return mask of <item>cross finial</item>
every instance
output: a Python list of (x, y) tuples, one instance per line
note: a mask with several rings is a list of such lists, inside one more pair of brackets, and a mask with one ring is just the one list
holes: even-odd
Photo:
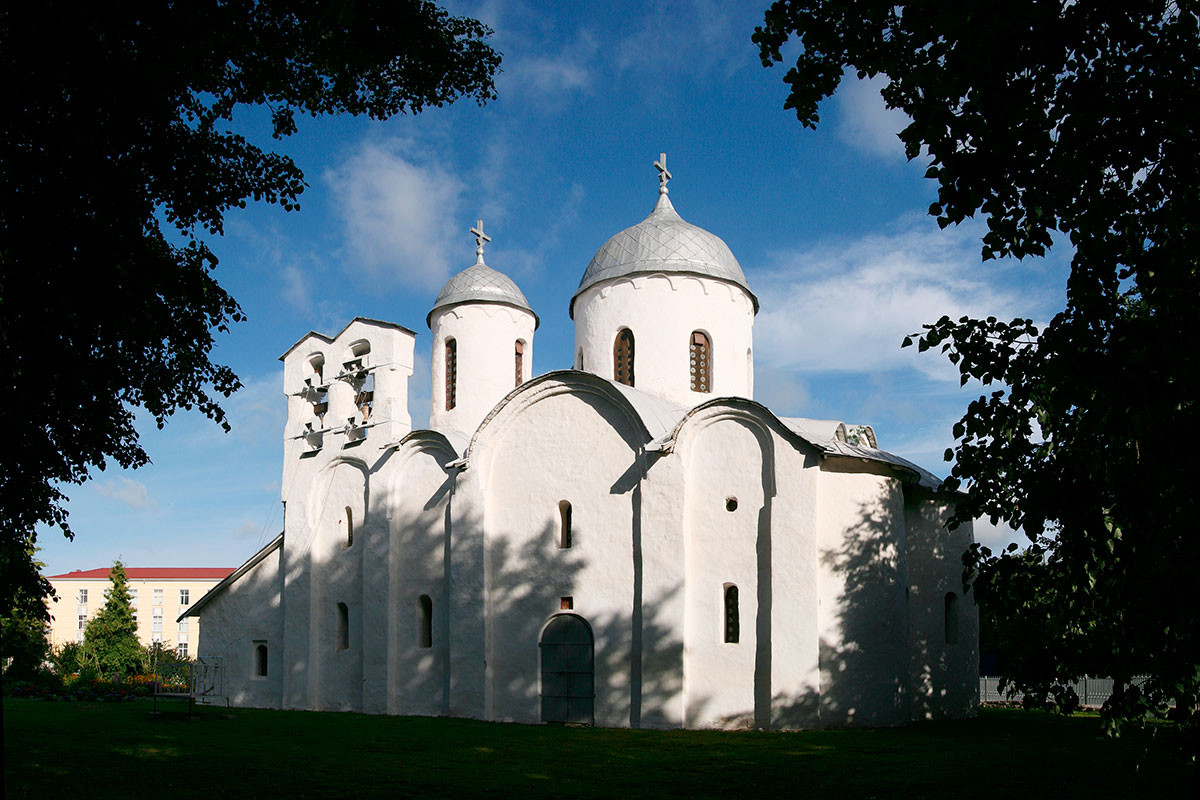
[(660, 183), (659, 194), (668, 194), (667, 183), (672, 177), (666, 166), (667, 161), (665, 153), (660, 153), (659, 160), (654, 162), (654, 166), (658, 170)]
[(476, 264), (483, 264), (484, 244), (491, 241), (491, 237), (484, 233), (483, 228), (483, 221), (479, 219), (474, 227), (468, 231), (475, 236), (477, 246), (476, 253), (477, 259)]

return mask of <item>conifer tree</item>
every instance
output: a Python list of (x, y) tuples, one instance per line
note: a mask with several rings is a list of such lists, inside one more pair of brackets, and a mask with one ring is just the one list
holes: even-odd
[(125, 570), (121, 560), (116, 560), (110, 574), (111, 586), (108, 591), (105, 604), (96, 616), (87, 622), (83, 645), (83, 660), (93, 664), (104, 675), (122, 675), (139, 665), (142, 649), (136, 634), (136, 624), (127, 585)]

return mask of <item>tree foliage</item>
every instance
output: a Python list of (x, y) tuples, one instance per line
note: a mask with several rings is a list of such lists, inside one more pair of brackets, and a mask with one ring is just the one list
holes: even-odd
[(93, 665), (102, 675), (122, 675), (136, 670), (141, 664), (143, 649), (137, 637), (137, 628), (123, 564), (118, 559), (110, 572), (111, 587), (107, 591), (105, 603), (99, 612), (87, 622), (84, 633), (84, 639), (80, 654), (81, 661)]
[(51, 591), (26, 556), (39, 524), (56, 525), (70, 538), (63, 486), (80, 483), (109, 462), (132, 468), (149, 462), (134, 428), (134, 411), (142, 407), (161, 425), (177, 410), (194, 408), (227, 428), (219, 401), (240, 386), (232, 370), (209, 360), (214, 335), (244, 318), (239, 306), (211, 276), (216, 261), (203, 236), (221, 234), (224, 213), (253, 199), (295, 209), (304, 186), (302, 171), (288, 156), (262, 149), (229, 129), (238, 107), (263, 106), (270, 110), (275, 139), (297, 130), (297, 116), (347, 113), (381, 119), (470, 96), (480, 103), (492, 98), (499, 57), (484, 40), (491, 32), (476, 20), (452, 17), (428, 0), (218, 0), (82, 3), (47, 0), (0, 7), (0, 81), (5, 87), (4, 113), (0, 115), (0, 357), (9, 443), (0, 473), (0, 597), (12, 598), (21, 590), (38, 599)]
[[(1042, 256), (1060, 233), (1074, 249), (1064, 309), (1041, 331), (1030, 319), (940, 319), (903, 343), (941, 349), (958, 367), (964, 385), (972, 379), (994, 387), (974, 401), (956, 426), (950, 487), (967, 487), (954, 524), (985, 515), (1023, 529), (1032, 544), (997, 555), (977, 545), (965, 560), (980, 601), (992, 604), (1013, 625), (1007, 675), (1022, 689), (1070, 708), (1075, 701), (1066, 681), (1085, 673), (1114, 676), (1119, 689), (1104, 710), (1109, 725), (1159, 715), (1195, 729), (1200, 721), (1200, 626), (1196, 577), (1200, 565), (1197, 495), (1197, 332), (1193, 307), (1200, 294), (1200, 148), (1196, 148), (1200, 109), (1200, 4), (1192, 0), (961, 2), (850, 0), (778, 0), (755, 35), (765, 67), (782, 60), (784, 47), (794, 35), (802, 48), (784, 80), (791, 88), (786, 104), (808, 128), (818, 124), (818, 103), (834, 91), (847, 71), (884, 78), (883, 98), (912, 119), (900, 135), (909, 158), (926, 157), (938, 194), (929, 211), (943, 227), (980, 214), (987, 218), (981, 258)], [(1144, 686), (1129, 683), (1139, 673), (1153, 676)]]

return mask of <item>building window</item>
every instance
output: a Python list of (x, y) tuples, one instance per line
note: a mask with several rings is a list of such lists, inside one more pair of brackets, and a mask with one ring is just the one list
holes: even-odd
[(353, 520), (352, 509), (349, 507), (345, 507), (344, 510), (345, 520), (345, 540), (343, 546), (347, 548), (351, 547), (353, 543)]
[(161, 632), (152, 632), (151, 639), (152, 643), (162, 643), (162, 636)]
[(561, 596), (560, 599), (560, 610), (573, 610), (573, 596)]
[(729, 643), (738, 643), (740, 636), (740, 627), (738, 603), (738, 590), (736, 585), (726, 584), (724, 588), (724, 642)]
[(578, 356), (577, 369), (581, 371), (584, 369), (584, 357), (582, 348), (580, 348), (578, 352)]
[(557, 545), (559, 549), (568, 549), (572, 547), (573, 540), (572, 527), (572, 507), (569, 501), (563, 500), (558, 503), (558, 528)]
[(958, 600), (954, 592), (946, 594), (944, 600), (944, 610), (945, 644), (955, 644), (958, 640), (958, 610), (957, 608)]
[(177, 644), (176, 651), (179, 658), (186, 659), (188, 658), (188, 644), (185, 642), (181, 642)]
[(136, 606), (138, 601), (138, 589), (135, 587), (129, 587), (128, 590), (130, 601), (133, 606)]
[(614, 381), (633, 387), (635, 382), (634, 369), (634, 360), (635, 356), (634, 343), (634, 337), (631, 330), (623, 327), (617, 334), (614, 344)]
[(452, 338), (447, 338), (445, 344), (445, 407), (447, 411), (452, 410), (456, 405), (456, 375), (457, 365), (456, 340)]
[(348, 608), (345, 603), (337, 603), (337, 617), (336, 648), (339, 652), (349, 649), (349, 629)]
[(178, 631), (182, 632), (186, 632), (189, 626), (187, 617), (178, 621)]
[(421, 595), (418, 600), (418, 646), (421, 648), (428, 648), (432, 647), (432, 601), (429, 595)]
[(188, 636), (187, 632), (180, 632), (177, 638), (177, 642), (184, 643), (188, 642)]
[(690, 386), (692, 391), (704, 393), (712, 392), (712, 359), (711, 344), (709, 338), (704, 332), (694, 331), (690, 338), (689, 366), (690, 372)]
[(164, 591), (163, 589), (153, 589), (153, 595), (152, 600), (154, 606), (159, 606), (163, 605)]
[(254, 677), (264, 678), (268, 676), (268, 650), (266, 642), (254, 642)]
[(82, 643), (85, 637), (84, 632), (81, 630), (76, 633), (76, 643)]
[(190, 603), (190, 589), (179, 589), (179, 606), (188, 606)]
[(524, 357), (525, 343), (521, 340), (516, 340), (515, 345), (515, 386), (520, 386), (523, 381), (524, 369)]
[(152, 631), (157, 632), (161, 632), (163, 629), (163, 614), (161, 608), (154, 608), (152, 616)]
[(86, 628), (87, 618), (86, 611), (77, 614), (77, 630), (82, 631)]
[(79, 589), (77, 601), (79, 605), (86, 605), (88, 602), (88, 589)]

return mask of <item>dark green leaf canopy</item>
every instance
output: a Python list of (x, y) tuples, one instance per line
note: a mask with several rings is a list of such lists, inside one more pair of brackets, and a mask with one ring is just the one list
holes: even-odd
[[(818, 107), (848, 73), (884, 77), (883, 99), (912, 119), (900, 135), (910, 158), (928, 159), (927, 177), (938, 182), (938, 200), (928, 209), (943, 227), (982, 213), (987, 223), (981, 258), (1041, 256), (1056, 239), (1075, 248), (1064, 308), (1042, 331), (1029, 319), (941, 319), (903, 341), (925, 350), (941, 346), (963, 377), (994, 387), (974, 401), (953, 431), (957, 442), (950, 485), (968, 488), (954, 523), (984, 515), (1023, 528), (1034, 544), (1026, 550), (995, 555), (978, 546), (965, 559), (981, 603), (1010, 629), (1009, 676), (1033, 695), (1073, 704), (1067, 680), (1086, 673), (1117, 678), (1119, 690), (1105, 709), (1110, 724), (1158, 715), (1200, 732), (1200, 615), (1197, 481), (1200, 477), (1196, 303), (1200, 293), (1200, 4), (1193, 0), (1062, 0), (881, 2), (877, 0), (778, 0), (754, 35), (765, 67), (781, 61), (792, 36), (799, 41), (797, 60), (784, 79), (790, 90), (786, 104), (808, 128), (818, 124)], [(1153, 676), (1143, 687), (1128, 684), (1136, 673)]]
[(380, 119), (469, 96), (481, 103), (493, 97), (499, 57), (485, 41), (490, 31), (475, 20), (454, 17), (424, 0), (222, 0), (80, 3), (47, 0), (0, 7), (0, 82), (5, 88), (4, 112), (0, 116), (0, 357), (9, 444), (0, 472), (0, 585), (7, 599), (23, 587), (36, 598), (50, 591), (27, 557), (37, 523), (58, 525), (69, 535), (62, 489), (111, 461), (127, 468), (148, 463), (134, 428), (134, 409), (145, 408), (161, 426), (174, 411), (193, 408), (225, 426), (220, 400), (240, 387), (233, 371), (210, 360), (213, 336), (243, 318), (238, 304), (211, 277), (216, 259), (201, 237), (221, 232), (224, 212), (254, 199), (294, 209), (305, 184), (300, 168), (286, 156), (264, 150), (228, 128), (239, 105), (268, 107), (277, 139), (295, 132), (298, 116), (347, 113)]

